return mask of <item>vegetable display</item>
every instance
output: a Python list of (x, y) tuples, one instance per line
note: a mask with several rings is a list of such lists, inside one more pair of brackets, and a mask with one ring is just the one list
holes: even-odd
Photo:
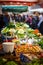
[(24, 38), (29, 32), (33, 32), (33, 29), (29, 28), (29, 25), (28, 25), (24, 23), (20, 23), (12, 24), (10, 23), (7, 27), (3, 28), (1, 32), (3, 35), (12, 36), (16, 36), (16, 35), (20, 38)]
[[(1, 34), (2, 32), (2, 35), (6, 36), (4, 37), (13, 38), (17, 38), (17, 39), (21, 44), (21, 41), (25, 41), (22, 43), (30, 43), (25, 40), (29, 39), (27, 40), (32, 39), (34, 42), (35, 43), (39, 44), (42, 48), (43, 50), (43, 38), (41, 34), (42, 33), (38, 33), (40, 32), (36, 29), (37, 30), (34, 30), (29, 27), (30, 26), (25, 23), (23, 23), (19, 22), (21, 23), (16, 22), (15, 24), (11, 22), (10, 22), (8, 26), (2, 29)], [(14, 40), (13, 39), (13, 41), (14, 41)]]
[[(34, 58), (34, 60), (32, 60), (32, 62), (31, 63), (28, 63), (24, 65), (43, 65), (43, 58), (39, 59), (40, 57), (43, 57), (43, 53), (42, 52), (43, 52), (43, 37), (40, 32), (40, 34), (38, 30), (34, 30), (29, 27), (29, 25), (26, 24), (26, 23), (18, 23), (17, 21), (15, 24), (14, 23), (9, 23), (9, 25), (8, 26), (2, 29), (2, 31), (1, 32), (3, 36), (5, 36), (9, 38), (11, 37), (11, 38), (14, 38), (12, 39), (12, 42), (16, 43), (17, 44), (18, 43), (17, 48), (15, 49), (15, 52), (16, 54), (20, 55), (21, 53), (24, 53), (25, 54), (25, 53), (28, 53), (30, 55), (28, 56), (30, 58), (31, 57), (33, 59)], [(6, 62), (7, 63), (3, 62), (3, 60), (2, 59), (0, 60), (0, 65), (3, 65), (4, 64), (4, 65), (19, 65), (13, 61)], [(36, 57), (38, 60), (35, 60)], [(39, 53), (41, 53), (40, 55)], [(20, 56), (19, 56), (20, 59)], [(19, 45), (21, 45), (19, 46)], [(32, 52), (30, 53), (30, 52)], [(23, 44), (24, 44), (24, 45)], [(39, 54), (39, 55), (38, 54)]]

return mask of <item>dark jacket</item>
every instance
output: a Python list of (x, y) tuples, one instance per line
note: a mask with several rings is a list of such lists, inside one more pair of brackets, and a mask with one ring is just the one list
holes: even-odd
[(41, 23), (39, 28), (38, 28), (41, 34), (43, 34), (43, 20), (42, 23)]
[(5, 24), (6, 27), (9, 23), (10, 21), (10, 19), (9, 15), (5, 15), (3, 16), (3, 20)]
[(0, 32), (1, 30), (4, 26), (3, 15), (0, 15)]
[(33, 29), (37, 29), (37, 25), (39, 21), (39, 19), (36, 15), (35, 18), (33, 16), (32, 21), (32, 27)]

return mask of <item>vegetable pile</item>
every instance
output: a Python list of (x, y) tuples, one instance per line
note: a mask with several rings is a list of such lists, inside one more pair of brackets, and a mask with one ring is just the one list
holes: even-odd
[(43, 65), (43, 58), (39, 60), (34, 59), (31, 63), (27, 63), (24, 65)]
[(20, 38), (23, 38), (28, 35), (28, 33), (34, 32), (33, 31), (33, 29), (29, 28), (29, 26), (25, 23), (15, 23), (17, 24), (10, 23), (7, 27), (3, 28), (4, 29), (0, 32), (4, 35), (11, 36), (16, 36)]
[(18, 65), (16, 62), (12, 61), (7, 61), (6, 59), (0, 58), (0, 65)]
[[(20, 41), (21, 44), (22, 38), (25, 42), (27, 38), (30, 39), (34, 38), (32, 39), (34, 39), (34, 43), (36, 43), (41, 46), (42, 50), (43, 48), (43, 36), (38, 32), (40, 31), (36, 30), (35, 31), (29, 27), (30, 26), (25, 23), (17, 23), (19, 22), (15, 23), (15, 24), (10, 22), (8, 26), (2, 29), (1, 33), (3, 34), (1, 35), (7, 36), (12, 38), (16, 38), (15, 37), (19, 40), (17, 41)], [(15, 40), (14, 39), (14, 41), (15, 41)]]
[[(19, 65), (19, 64), (13, 61), (7, 61), (2, 59), (4, 58), (0, 58), (0, 65)], [(34, 59), (32, 62), (28, 63), (25, 63), (25, 65), (43, 65), (43, 58), (39, 59), (40, 60), (36, 59), (38, 60)], [(21, 65), (21, 64), (20, 63), (20, 65)]]

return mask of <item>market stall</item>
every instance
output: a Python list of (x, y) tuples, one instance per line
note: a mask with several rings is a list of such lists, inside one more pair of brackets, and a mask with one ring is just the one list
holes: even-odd
[[(18, 23), (13, 24), (15, 23), (9, 23), (9, 25), (7, 27), (3, 28), (1, 32), (4, 37), (4, 39), (3, 37), (4, 43), (1, 44), (0, 49), (0, 56), (2, 60), (1, 63), (2, 61), (5, 65), (6, 62), (7, 65), (10, 64), (8, 65), (12, 64), (16, 65), (16, 64), (19, 65), (33, 65), (31, 64), (36, 65), (34, 64), (39, 65), (43, 65), (43, 37), (40, 32), (36, 29), (37, 30), (30, 29), (32, 28), (28, 27), (30, 26), (25, 23), (20, 23), (16, 22)], [(3, 59), (4, 59), (4, 60), (3, 61)], [(10, 61), (10, 62), (9, 63), (9, 61)], [(2, 63), (2, 65), (3, 65), (3, 64)], [(15, 63), (15, 64), (14, 64), (14, 63)]]

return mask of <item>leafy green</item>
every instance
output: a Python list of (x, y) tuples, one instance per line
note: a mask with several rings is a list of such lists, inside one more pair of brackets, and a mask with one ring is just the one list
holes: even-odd
[(6, 34), (5, 33), (9, 32), (9, 28), (5, 27), (1, 32), (2, 34)]
[(5, 65), (6, 60), (5, 62), (3, 59), (3, 58), (0, 58), (0, 65)]
[(18, 34), (19, 39), (20, 38), (24, 38), (25, 35), (23, 34)]
[(8, 61), (7, 63), (7, 60), (0, 57), (0, 65), (19, 65), (17, 63), (13, 61)]
[(18, 64), (13, 61), (10, 61), (5, 64), (6, 65), (16, 65)]
[(43, 65), (43, 59), (34, 59), (32, 62), (24, 64), (27, 65)]
[(41, 40), (36, 44), (39, 44), (43, 50), (43, 39), (39, 39)]

